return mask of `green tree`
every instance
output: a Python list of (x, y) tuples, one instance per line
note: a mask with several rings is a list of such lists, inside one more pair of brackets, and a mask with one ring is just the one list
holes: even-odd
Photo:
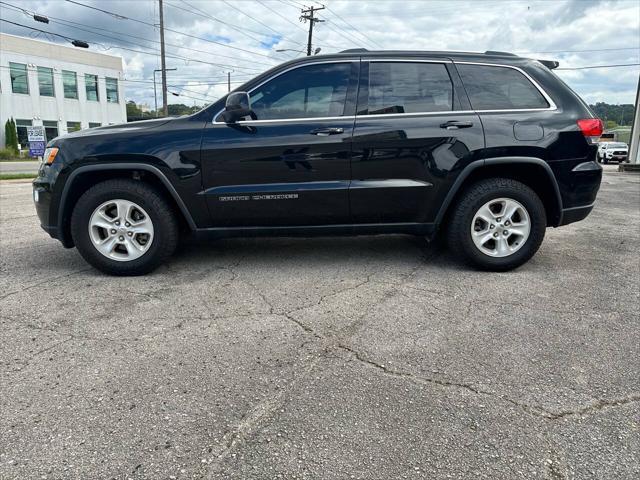
[(11, 149), (17, 153), (18, 151), (18, 139), (15, 121), (12, 117), (6, 121), (5, 126), (5, 142), (6, 148)]

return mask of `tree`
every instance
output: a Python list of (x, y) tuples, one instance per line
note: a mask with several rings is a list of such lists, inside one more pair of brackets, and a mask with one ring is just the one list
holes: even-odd
[(17, 153), (18, 151), (18, 139), (16, 125), (14, 120), (15, 119), (11, 118), (6, 121), (5, 126), (5, 142), (6, 148), (11, 149)]

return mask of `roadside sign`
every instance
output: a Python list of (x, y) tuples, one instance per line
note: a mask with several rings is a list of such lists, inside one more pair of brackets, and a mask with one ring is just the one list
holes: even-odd
[(28, 142), (35, 141), (46, 141), (45, 130), (44, 126), (28, 126), (27, 129)]
[(29, 155), (33, 157), (43, 156), (46, 148), (46, 142), (42, 141), (29, 141)]
[(33, 157), (43, 156), (46, 146), (46, 139), (45, 128), (42, 126), (31, 126), (27, 128), (27, 134), (29, 146), (29, 155)]

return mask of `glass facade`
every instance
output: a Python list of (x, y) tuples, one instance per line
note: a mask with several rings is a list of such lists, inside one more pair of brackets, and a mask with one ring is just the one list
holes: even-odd
[(76, 72), (63, 70), (62, 73), (63, 86), (64, 94), (64, 98), (73, 99), (78, 99), (78, 94), (77, 77)]
[(51, 68), (38, 66), (37, 68), (39, 91), (40, 96), (47, 96), (51, 97), (55, 96), (54, 88), (53, 75), (53, 69)]
[(98, 79), (97, 75), (85, 74), (85, 82), (86, 96), (88, 101), (99, 101), (98, 86)]
[(27, 94), (29, 93), (27, 72), (27, 68), (26, 64), (22, 64), (14, 63), (10, 62), (10, 74), (12, 89), (13, 93)]
[(114, 103), (118, 103), (118, 80), (115, 78), (105, 77), (106, 88), (107, 102)]

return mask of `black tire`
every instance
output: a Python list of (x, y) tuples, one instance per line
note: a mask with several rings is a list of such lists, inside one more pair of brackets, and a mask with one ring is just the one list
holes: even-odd
[[(165, 261), (175, 250), (179, 237), (179, 229), (177, 219), (174, 211), (164, 198), (151, 186), (142, 182), (126, 179), (113, 179), (96, 184), (84, 193), (77, 202), (72, 213), (71, 224), (71, 232), (73, 240), (82, 257), (92, 266), (105, 273), (112, 275), (126, 276), (141, 275), (151, 272)], [(99, 252), (94, 245), (89, 233), (89, 223), (92, 215), (97, 208), (104, 203), (115, 199), (121, 199), (133, 202), (141, 207), (149, 216), (153, 225), (153, 240), (145, 253), (138, 258), (128, 261), (113, 260)]]
[[(491, 178), (477, 182), (465, 190), (455, 205), (449, 219), (447, 231), (447, 243), (456, 256), (465, 262), (482, 270), (497, 271), (507, 271), (518, 267), (526, 262), (536, 253), (544, 238), (547, 223), (545, 208), (539, 197), (531, 188), (515, 180), (503, 178)], [(529, 235), (522, 246), (512, 254), (504, 257), (493, 257), (482, 252), (474, 243), (471, 232), (472, 223), (475, 215), (481, 207), (493, 199), (506, 198), (516, 200), (525, 208), (529, 216), (531, 227)]]
[(608, 164), (609, 163), (607, 158), (605, 157), (607, 156), (603, 157), (602, 163), (604, 164)]

